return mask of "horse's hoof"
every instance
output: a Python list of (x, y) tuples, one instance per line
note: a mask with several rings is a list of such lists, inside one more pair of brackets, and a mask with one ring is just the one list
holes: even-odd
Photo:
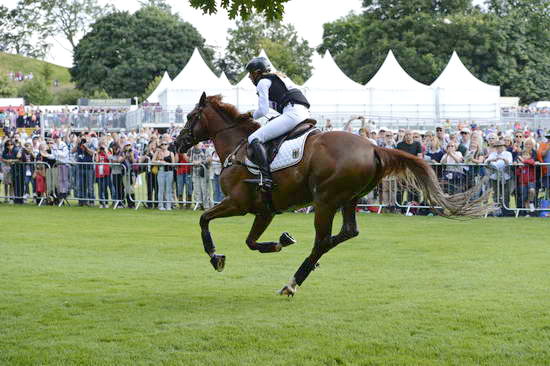
[(285, 285), (282, 289), (278, 291), (278, 294), (281, 295), (285, 295), (289, 297), (294, 296), (296, 292), (296, 289), (288, 285)]
[(225, 264), (225, 259), (226, 259), (225, 255), (221, 254), (220, 255), (216, 254), (214, 254), (211, 258), (210, 262), (216, 271), (220, 272), (224, 270)]
[(285, 247), (296, 243), (296, 241), (288, 232), (284, 232), (280, 237), (279, 242), (283, 247)]

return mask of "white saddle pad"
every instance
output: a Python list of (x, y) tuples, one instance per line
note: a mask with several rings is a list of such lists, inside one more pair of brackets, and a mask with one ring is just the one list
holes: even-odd
[[(297, 138), (284, 142), (270, 166), (272, 172), (284, 169), (297, 164), (302, 160), (304, 151), (305, 141), (310, 133), (319, 129), (314, 128)], [(259, 172), (256, 165), (246, 157), (245, 162), (249, 166), (248, 170), (253, 174), (257, 175)]]

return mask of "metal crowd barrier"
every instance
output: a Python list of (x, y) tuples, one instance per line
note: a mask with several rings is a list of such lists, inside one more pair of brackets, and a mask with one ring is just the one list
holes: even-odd
[(36, 162), (26, 162), (2, 163), (2, 179), (0, 199), (7, 203), (11, 200), (16, 204), (23, 204), (30, 199), (34, 199), (38, 205), (41, 205), (47, 197), (47, 184), (52, 178), (51, 172), (52, 168), (47, 162), (34, 161)]
[[(150, 208), (157, 208), (161, 210), (171, 210), (175, 208), (186, 208), (196, 210), (200, 207), (207, 209), (222, 200), (214, 194), (217, 182), (210, 178), (210, 170), (204, 165), (197, 166), (191, 163), (166, 163), (162, 164), (154, 163), (133, 163), (131, 175), (134, 175), (133, 194), (131, 199), (135, 204), (137, 210), (141, 205)], [(183, 167), (185, 166), (190, 167), (191, 172), (178, 174), (178, 167)], [(203, 176), (200, 176), (200, 172), (197, 168), (203, 169)]]
[[(124, 206), (137, 209), (142, 206), (169, 210), (176, 207), (197, 210), (201, 205), (205, 210), (224, 198), (219, 193), (219, 180), (211, 179), (208, 167), (200, 165), (204, 172), (203, 177), (192, 163), (122, 163), (84, 162), (57, 163), (52, 166), (45, 162), (27, 162), (3, 163), (2, 170), (3, 179), (0, 188), (0, 200), (21, 204), (31, 200), (40, 206), (46, 204), (62, 206), (77, 202), (81, 205), (118, 208)], [(498, 171), (485, 164), (443, 164), (431, 162), (432, 166), (444, 192), (450, 194), (464, 192), (479, 183), (484, 176), (489, 176), (479, 195), (491, 188), (493, 193), (487, 204), (492, 204), (501, 214), (517, 217), (521, 214), (543, 216), (550, 216), (550, 164), (538, 163), (531, 167), (521, 164), (512, 164)], [(417, 192), (413, 192), (400, 185), (395, 177), (387, 177), (357, 206), (380, 214), (384, 209), (409, 215), (420, 210), (431, 209)], [(191, 166), (191, 173), (178, 174), (177, 169), (182, 166)]]

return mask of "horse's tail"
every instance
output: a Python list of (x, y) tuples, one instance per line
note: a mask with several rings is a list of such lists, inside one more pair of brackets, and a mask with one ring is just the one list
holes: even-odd
[(380, 161), (381, 177), (390, 176), (396, 176), (402, 184), (423, 194), (425, 200), (433, 207), (437, 206), (442, 207), (444, 216), (458, 216), (477, 217), (486, 215), (491, 210), (486, 203), (489, 191), (477, 198), (474, 198), (481, 188), (482, 182), (466, 192), (452, 195), (445, 194), (440, 186), (436, 175), (432, 167), (423, 160), (408, 153), (394, 149), (389, 149), (375, 146), (375, 153)]

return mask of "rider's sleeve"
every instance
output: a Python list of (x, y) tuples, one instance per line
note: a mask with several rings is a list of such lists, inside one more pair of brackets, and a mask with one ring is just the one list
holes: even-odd
[(258, 101), (258, 108), (253, 114), (253, 119), (257, 119), (264, 116), (268, 113), (269, 109), (269, 89), (271, 85), (271, 81), (268, 79), (261, 79), (257, 85)]

